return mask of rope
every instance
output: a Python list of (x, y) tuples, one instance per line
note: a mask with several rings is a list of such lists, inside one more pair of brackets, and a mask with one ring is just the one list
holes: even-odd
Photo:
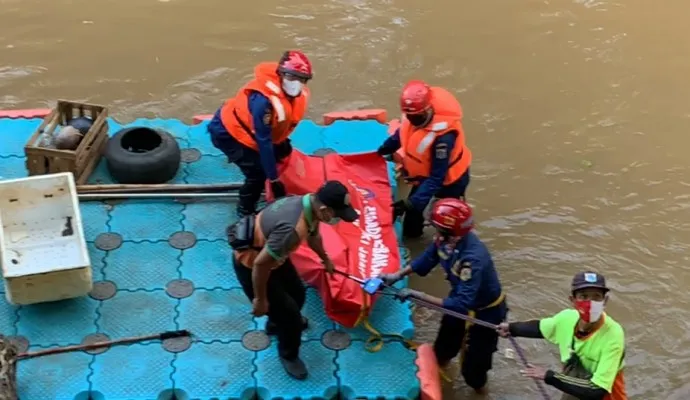
[(378, 352), (383, 348), (385, 338), (393, 339), (402, 343), (407, 348), (411, 350), (416, 350), (419, 346), (419, 344), (411, 340), (406, 339), (403, 335), (395, 333), (382, 333), (373, 326), (368, 319), (369, 313), (371, 310), (371, 296), (363, 290), (364, 303), (360, 311), (360, 314), (354, 326), (356, 327), (360, 326), (370, 333), (370, 337), (366, 340), (364, 345), (366, 350), (372, 353)]
[[(379, 352), (383, 346), (385, 337), (395, 338), (402, 341), (405, 346), (413, 350), (417, 348), (418, 344), (412, 341), (405, 339), (401, 334), (382, 334), (371, 325), (368, 320), (368, 314), (370, 310), (370, 297), (368, 293), (364, 292), (365, 304), (362, 308), (362, 312), (355, 326), (361, 325), (372, 334), (365, 343), (365, 348), (371, 352)], [(418, 298), (408, 298), (409, 301), (418, 305), (465, 321), (471, 324), (475, 324), (495, 331), (498, 329), (498, 325), (481, 320), (437, 305)], [(514, 337), (508, 336), (509, 341), (520, 359), (522, 366), (527, 368), (529, 363), (522, 349)], [(551, 400), (541, 380), (534, 380), (543, 399), (544, 400)], [(392, 286), (384, 284), (380, 292), (385, 295), (384, 289), (391, 289), (396, 295), (401, 290)], [(353, 280), (358, 283), (362, 284), (361, 280), (341, 271), (335, 271), (347, 278)], [(452, 381), (443, 371), (439, 370), (442, 379), (448, 382)]]
[[(530, 365), (521, 347), (517, 342), (516, 338), (512, 336), (508, 336), (508, 338), (519, 357), (523, 367), (527, 368)], [(544, 400), (550, 400), (550, 397), (541, 381), (535, 379), (535, 384), (536, 384), (541, 395)]]
[[(409, 298), (410, 301), (423, 307), (435, 310), (442, 313), (489, 329), (496, 330), (498, 329), (498, 325), (477, 319), (437, 305), (417, 298)], [(529, 363), (521, 347), (514, 336), (508, 336), (508, 338), (519, 357), (522, 365), (526, 368), (529, 367)], [(544, 400), (550, 400), (550, 397), (547, 392), (543, 383), (536, 379), (535, 382), (541, 395)], [(398, 289), (393, 288), (394, 290), (399, 291)], [(391, 287), (386, 285), (386, 287), (391, 288)]]

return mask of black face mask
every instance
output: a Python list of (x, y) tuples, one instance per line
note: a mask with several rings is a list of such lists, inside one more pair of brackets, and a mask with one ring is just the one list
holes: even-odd
[(406, 114), (406, 117), (414, 127), (422, 127), (427, 124), (430, 119), (428, 113), (425, 113), (421, 114)]

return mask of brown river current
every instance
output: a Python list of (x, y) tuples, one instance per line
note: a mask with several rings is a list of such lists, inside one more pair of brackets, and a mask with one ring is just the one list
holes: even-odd
[[(454, 91), (464, 106), (467, 140), (474, 153), (473, 178), (468, 195), (479, 219), (478, 231), (492, 249), (512, 308), (511, 320), (551, 315), (567, 305), (568, 283), (574, 271), (591, 268), (606, 274), (614, 292), (607, 311), (627, 329), (627, 385), (630, 398), (643, 400), (690, 399), (690, 285), (690, 110), (690, 29), (688, 0), (484, 0), (480, 1), (326, 0), (240, 2), (213, 0), (71, 0), (0, 0), (0, 108), (38, 108), (61, 98), (107, 104), (116, 118), (157, 117), (187, 118), (193, 114), (212, 112), (250, 76), (253, 66), (260, 61), (277, 59), (285, 48), (302, 48), (316, 65), (309, 116), (317, 120), (326, 111), (384, 106), (395, 117), (399, 92), (406, 79), (421, 78)], [(491, 398), (539, 398), (533, 382), (520, 377), (518, 363), (498, 353), (490, 380)], [(522, 341), (530, 359), (537, 364), (556, 366), (555, 348), (539, 341)], [(417, 313), (421, 337), (433, 339), (439, 316), (429, 312)], [(439, 271), (415, 285), (439, 295), (448, 290)], [(472, 397), (460, 380), (447, 395), (448, 400)]]

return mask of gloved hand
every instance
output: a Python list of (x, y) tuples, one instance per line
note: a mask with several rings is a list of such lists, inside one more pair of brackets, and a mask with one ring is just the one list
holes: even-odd
[(280, 162), (289, 156), (293, 149), (289, 138), (274, 146), (274, 154), (276, 161)]
[(406, 301), (410, 298), (415, 298), (419, 299), (422, 297), (422, 293), (418, 291), (411, 289), (407, 288), (403, 288), (395, 294), (395, 298), (402, 302)]
[(400, 200), (392, 204), (393, 212), (393, 217), (394, 219), (398, 217), (403, 215), (409, 210), (410, 206), (409, 202), (406, 200)]
[(271, 188), (271, 190), (275, 199), (281, 198), (286, 196), (286, 192), (285, 188), (283, 184), (280, 180), (276, 179), (276, 180), (270, 182)]
[(384, 146), (380, 146), (377, 150), (377, 154), (379, 155), (388, 161), (393, 161), (392, 156), (392, 155), (389, 149), (385, 148)]
[(383, 281), (385, 285), (391, 286), (402, 279), (402, 275), (398, 272), (394, 273), (385, 273), (378, 276), (378, 278), (382, 280)]

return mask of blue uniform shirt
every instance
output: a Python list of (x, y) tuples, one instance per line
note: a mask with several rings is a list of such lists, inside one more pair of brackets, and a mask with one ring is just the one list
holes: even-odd
[[(418, 188), (408, 200), (413, 208), (421, 212), (423, 211), (431, 200), (442, 187), (450, 165), (449, 157), (455, 145), (457, 136), (457, 132), (451, 131), (437, 137), (434, 142), (432, 150), (433, 154), (430, 176), (422, 180)], [(392, 154), (401, 147), (399, 128), (395, 133), (387, 138), (384, 142), (382, 146), (386, 153)]]
[[(261, 93), (254, 91), (248, 96), (248, 105), (252, 118), (255, 134), (255, 139), (257, 143), (262, 167), (266, 176), (270, 180), (274, 180), (278, 178), (274, 146), (272, 142), (270, 120), (266, 117), (272, 115), (273, 110), (269, 99)], [(214, 115), (212, 119), (209, 123), (208, 130), (213, 134), (227, 134), (227, 131), (221, 122), (219, 109)], [(242, 146), (237, 141), (236, 146)], [(264, 122), (268, 119), (268, 123)]]
[(485, 244), (471, 231), (452, 248), (444, 244), (439, 245), (435, 242), (429, 245), (421, 255), (412, 261), (411, 268), (418, 275), (425, 276), (440, 263), (451, 286), (451, 290), (448, 296), (443, 301), (443, 307), (465, 314), (472, 310), (477, 311), (491, 304), (500, 297), (502, 290), (496, 269), (488, 249)]

